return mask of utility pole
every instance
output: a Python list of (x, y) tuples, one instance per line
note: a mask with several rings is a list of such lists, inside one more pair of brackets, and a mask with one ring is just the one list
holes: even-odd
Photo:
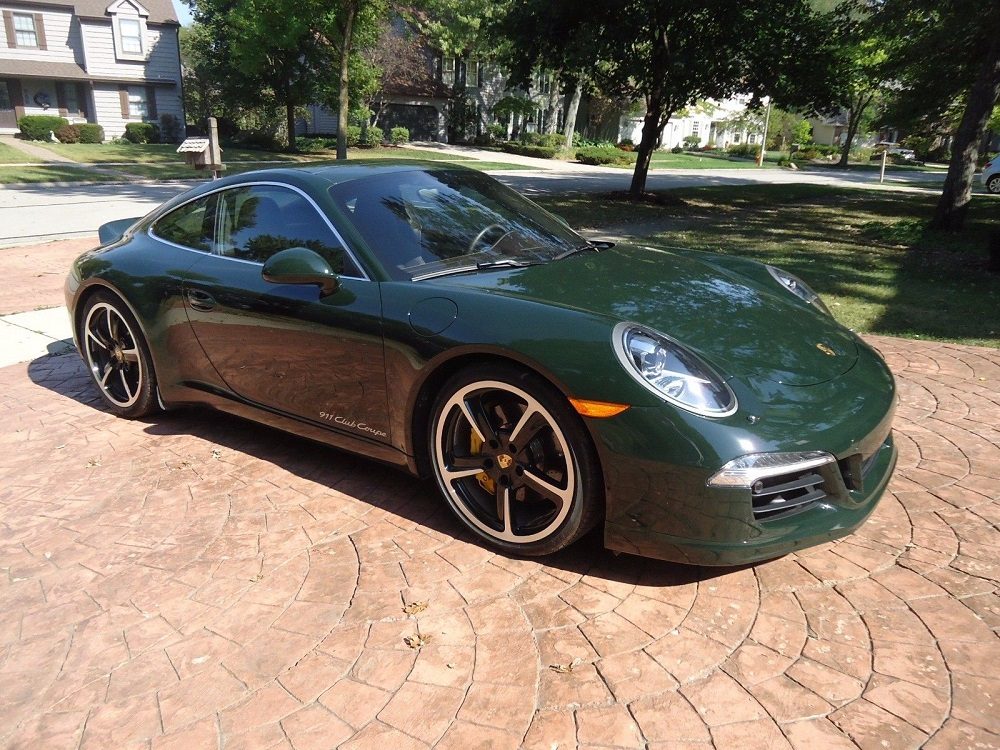
[(768, 99), (762, 138), (760, 151), (757, 160), (757, 166), (762, 167), (765, 156), (767, 133), (769, 125), (769, 118), (771, 110), (772, 101), (769, 96)]

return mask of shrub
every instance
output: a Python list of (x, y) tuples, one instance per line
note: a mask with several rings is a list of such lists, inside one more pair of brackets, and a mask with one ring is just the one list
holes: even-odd
[(360, 141), (359, 146), (366, 148), (373, 148), (381, 145), (384, 138), (384, 132), (380, 127), (370, 126), (359, 137)]
[(490, 138), (495, 141), (501, 141), (506, 139), (507, 135), (507, 125), (500, 123), (494, 123), (488, 126), (487, 131)]
[(809, 147), (800, 149), (792, 153), (792, 158), (798, 160), (812, 160), (820, 158), (823, 154), (816, 148), (810, 145)]
[(397, 126), (390, 129), (390, 142), (394, 145), (400, 145), (409, 142), (410, 138), (410, 133), (407, 127)]
[(741, 158), (754, 158), (758, 155), (759, 147), (753, 144), (743, 143), (730, 145), (726, 148), (726, 152), (729, 156)]
[(685, 137), (684, 136), (683, 141), (684, 145), (689, 149), (693, 149), (698, 147), (701, 141), (700, 136), (696, 135), (689, 135)]
[(159, 128), (155, 123), (139, 122), (126, 123), (124, 137), (128, 141), (135, 144), (157, 143), (160, 139), (160, 133)]
[(505, 152), (536, 158), (551, 159), (555, 157), (559, 148), (541, 145), (534, 145), (516, 142), (511, 141), (501, 144), (500, 149)]
[(266, 131), (249, 131), (240, 134), (238, 142), (241, 146), (252, 148), (257, 148), (272, 151), (278, 151), (282, 149), (282, 144), (279, 144), (274, 133)]
[(623, 151), (613, 146), (611, 147), (589, 147), (577, 150), (576, 155), (576, 160), (584, 164), (597, 165), (629, 165), (635, 163), (637, 156), (636, 152), (631, 152)]
[(79, 143), (96, 144), (103, 143), (105, 136), (104, 130), (101, 125), (93, 123), (87, 123), (79, 125), (80, 136)]
[(361, 141), (361, 127), (354, 125), (348, 125), (346, 132), (346, 143), (347, 147), (357, 147)]
[(616, 148), (622, 151), (626, 152), (630, 152), (634, 151), (634, 143), (629, 139), (624, 139), (616, 144)]
[(17, 122), (19, 128), (25, 140), (50, 141), (50, 134), (69, 124), (68, 120), (62, 117), (49, 115), (27, 115), (20, 118)]
[(68, 124), (55, 131), (56, 138), (62, 143), (80, 143), (80, 125)]
[(683, 149), (680, 145), (676, 145), (670, 149), (671, 153), (676, 154), (683, 153)]
[(871, 159), (875, 151), (871, 148), (864, 147), (860, 148), (856, 148), (850, 152), (850, 157), (856, 161), (863, 162), (869, 162)]
[(160, 129), (163, 142), (170, 143), (174, 143), (179, 141), (181, 132), (180, 123), (177, 117), (169, 113), (165, 113), (160, 116)]

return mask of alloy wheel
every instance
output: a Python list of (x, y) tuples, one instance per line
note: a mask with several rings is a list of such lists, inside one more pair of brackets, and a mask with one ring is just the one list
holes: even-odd
[(551, 413), (528, 392), (510, 384), (497, 381), (477, 381), (459, 388), (439, 410), (434, 432), (434, 463), (439, 482), (454, 506), (465, 519), (488, 536), (503, 542), (524, 544), (546, 539), (559, 529), (571, 509), (576, 490), (577, 473), (569, 443)]
[(84, 346), (87, 362), (95, 381), (107, 399), (123, 409), (133, 406), (141, 395), (145, 374), (137, 339), (128, 322), (114, 306), (105, 302), (99, 302), (90, 308), (83, 326)]

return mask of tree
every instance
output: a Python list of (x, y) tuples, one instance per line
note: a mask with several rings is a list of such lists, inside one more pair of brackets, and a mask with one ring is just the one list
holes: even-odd
[(882, 35), (893, 42), (889, 63), (896, 87), (893, 112), (920, 112), (919, 118), (926, 122), (942, 121), (956, 102), (960, 102), (961, 115), (952, 142), (952, 154), (945, 183), (931, 223), (932, 228), (955, 231), (961, 229), (970, 202), (973, 176), (992, 113), (1000, 97), (1000, 5), (970, 0), (885, 0), (874, 18)]
[(520, 80), (527, 80), (533, 66), (543, 65), (562, 70), (588, 70), (604, 95), (641, 100), (645, 106), (642, 134), (630, 191), (634, 197), (644, 193), (652, 153), (666, 124), (675, 111), (700, 99), (724, 99), (738, 92), (763, 94), (785, 71), (815, 60), (811, 47), (815, 15), (806, 0), (763, 0), (751, 3), (734, 0), (706, 3), (701, 0), (601, 0), (585, 3), (574, 0), (514, 0), (500, 27), (521, 54), (512, 67)]
[(847, 168), (854, 141), (863, 124), (871, 122), (873, 105), (877, 103), (886, 86), (886, 64), (888, 57), (884, 40), (872, 35), (862, 35), (865, 27), (861, 22), (844, 21), (850, 29), (844, 42), (834, 47), (837, 58), (836, 67), (839, 72), (833, 103), (835, 109), (845, 112), (847, 116), (847, 129), (842, 145), (838, 167)]
[(397, 15), (379, 23), (375, 43), (359, 49), (358, 56), (366, 70), (352, 73), (351, 82), (367, 84), (351, 87), (358, 91), (358, 97), (371, 113), (371, 124), (377, 125), (388, 104), (387, 91), (406, 91), (422, 96), (439, 94), (439, 86), (433, 71), (429, 65), (423, 38), (415, 32), (405, 19)]

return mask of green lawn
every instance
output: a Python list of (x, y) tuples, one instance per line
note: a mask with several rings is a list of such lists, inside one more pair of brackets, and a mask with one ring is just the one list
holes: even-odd
[(19, 150), (4, 143), (0, 143), (0, 164), (17, 163), (32, 163), (40, 161), (38, 158), (26, 154)]
[[(651, 161), (651, 168), (656, 169), (749, 169), (756, 168), (755, 160), (731, 158), (718, 154), (684, 152), (676, 154), (669, 151), (662, 151), (658, 150), (653, 153)], [(764, 168), (773, 168), (777, 167), (775, 156), (774, 161), (765, 160)]]
[(579, 195), (561, 198), (543, 198), (539, 201), (580, 228), (616, 230), (648, 224), (643, 242), (680, 246), (743, 256), (780, 266), (806, 279), (822, 296), (839, 321), (860, 332), (1000, 347), (1000, 277), (986, 273), (988, 234), (1000, 214), (1000, 200), (990, 196), (974, 196), (964, 232), (957, 235), (925, 232), (924, 228), (937, 198), (933, 196), (830, 188), (806, 185), (770, 185), (764, 186), (692, 188), (666, 192), (666, 196), (684, 201), (677, 206), (635, 205), (606, 197)]
[(83, 168), (60, 165), (41, 165), (39, 166), (13, 167), (0, 167), (0, 184), (95, 181), (106, 181), (116, 179), (112, 176), (98, 173)]

